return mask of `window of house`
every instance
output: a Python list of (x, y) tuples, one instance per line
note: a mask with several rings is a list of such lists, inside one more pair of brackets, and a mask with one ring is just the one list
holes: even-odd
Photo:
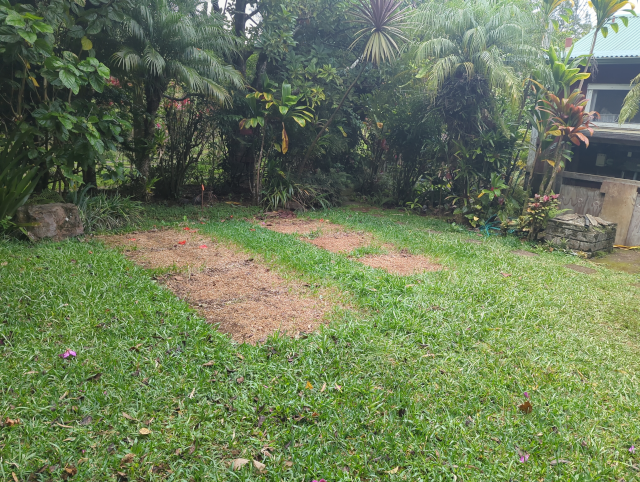
[[(599, 112), (600, 118), (596, 120), (596, 124), (609, 123), (614, 124), (618, 123), (619, 116), (624, 100), (630, 89), (629, 85), (605, 84), (594, 84), (589, 85), (587, 97), (590, 101), (588, 107), (589, 110)], [(640, 111), (636, 116), (624, 124), (640, 124)]]

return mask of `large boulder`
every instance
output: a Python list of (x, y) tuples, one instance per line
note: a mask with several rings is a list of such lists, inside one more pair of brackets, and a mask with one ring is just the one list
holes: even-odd
[(36, 241), (47, 238), (57, 241), (80, 235), (84, 233), (83, 225), (76, 205), (68, 203), (51, 203), (53, 204), (31, 205), (21, 206), (16, 213), (16, 223), (25, 225), (27, 233), (31, 240)]

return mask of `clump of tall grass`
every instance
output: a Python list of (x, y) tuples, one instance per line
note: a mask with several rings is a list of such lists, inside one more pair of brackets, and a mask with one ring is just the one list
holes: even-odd
[(140, 221), (143, 208), (142, 203), (134, 200), (129, 197), (124, 197), (118, 194), (113, 195), (109, 195), (102, 193), (92, 196), (88, 195), (88, 189), (93, 186), (86, 186), (82, 190), (73, 192), (69, 194), (69, 201), (77, 205), (86, 232), (106, 230), (111, 230), (135, 224)]

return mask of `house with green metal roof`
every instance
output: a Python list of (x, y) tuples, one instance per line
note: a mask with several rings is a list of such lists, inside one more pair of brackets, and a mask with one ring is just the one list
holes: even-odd
[[(559, 183), (561, 207), (577, 214), (589, 214), (617, 223), (616, 245), (640, 246), (640, 128), (640, 114), (621, 126), (618, 119), (624, 99), (631, 87), (629, 82), (640, 73), (640, 17), (630, 17), (626, 28), (619, 21), (620, 28), (616, 34), (610, 27), (606, 38), (599, 31), (592, 59), (591, 76), (583, 85), (583, 92), (588, 100), (587, 110), (599, 112), (600, 118), (594, 121), (596, 126), (588, 147), (584, 145), (574, 148), (573, 160), (568, 163)], [(572, 55), (576, 56), (589, 54), (593, 39), (593, 32), (576, 41)]]

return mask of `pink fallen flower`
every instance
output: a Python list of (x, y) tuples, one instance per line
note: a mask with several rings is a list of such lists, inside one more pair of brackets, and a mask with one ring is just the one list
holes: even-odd
[(76, 357), (77, 355), (75, 351), (71, 350), (67, 350), (63, 353), (58, 355), (60, 357), (64, 359), (65, 359), (71, 356), (72, 357)]
[(520, 458), (519, 459), (520, 463), (524, 463), (524, 462), (528, 461), (529, 457), (529, 454), (525, 452), (521, 452), (520, 454)]
[(529, 395), (528, 392), (524, 392), (524, 397), (528, 399), (529, 399)]
[(203, 249), (207, 248), (207, 246), (203, 244), (203, 245), (198, 246), (200, 247), (198, 248)]
[(634, 452), (635, 454), (635, 446), (633, 445), (629, 448), (629, 452), (633, 454)]

